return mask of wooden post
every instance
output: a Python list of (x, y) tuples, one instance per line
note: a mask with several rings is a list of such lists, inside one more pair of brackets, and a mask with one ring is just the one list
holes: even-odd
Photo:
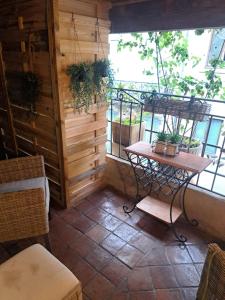
[(4, 102), (4, 108), (7, 112), (7, 118), (9, 126), (11, 137), (12, 135), (12, 143), (13, 147), (12, 152), (17, 156), (18, 156), (17, 143), (16, 144), (15, 130), (13, 124), (13, 120), (12, 113), (10, 105), (9, 94), (8, 96), (7, 81), (5, 75), (5, 68), (3, 60), (2, 50), (2, 46), (0, 42), (0, 86), (2, 86), (2, 91)]

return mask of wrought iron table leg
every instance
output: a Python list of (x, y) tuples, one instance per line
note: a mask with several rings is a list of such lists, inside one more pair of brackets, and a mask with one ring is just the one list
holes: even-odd
[(170, 226), (172, 230), (177, 241), (182, 242), (180, 243), (184, 243), (188, 240), (187, 239), (184, 235), (180, 234), (178, 234), (176, 229), (175, 227), (175, 223), (173, 223), (173, 214), (172, 216), (173, 205), (175, 201), (177, 195), (180, 189), (179, 188), (173, 196), (173, 198), (170, 204)]
[(186, 192), (188, 185), (189, 184), (191, 180), (196, 174), (194, 173), (189, 179), (186, 183), (183, 191), (182, 200), (182, 207), (184, 216), (187, 222), (193, 226), (198, 226), (199, 222), (195, 219), (193, 219), (191, 220), (188, 216), (186, 211), (185, 202), (185, 198)]

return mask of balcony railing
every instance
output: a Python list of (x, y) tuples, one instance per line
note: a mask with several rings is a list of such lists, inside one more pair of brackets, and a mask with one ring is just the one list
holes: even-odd
[[(211, 111), (206, 113), (196, 112), (197, 116), (202, 115), (202, 118), (194, 118), (186, 119), (181, 111), (176, 116), (172, 116), (166, 111), (162, 114), (156, 113), (157, 110), (150, 112), (145, 111), (145, 103), (144, 99), (148, 98), (151, 93), (145, 91), (126, 89), (121, 89), (115, 88), (113, 91), (108, 111), (108, 129), (107, 152), (112, 155), (123, 159), (127, 159), (123, 149), (127, 146), (141, 140), (148, 142), (152, 145), (156, 139), (157, 133), (164, 131), (168, 133), (174, 132), (179, 133), (187, 143), (186, 148), (182, 145), (180, 150), (190, 152), (203, 157), (208, 157), (213, 159), (213, 163), (204, 171), (199, 175), (195, 177), (192, 183), (204, 189), (220, 195), (225, 196), (225, 138), (223, 130), (225, 115), (225, 102), (220, 100), (195, 98), (195, 101), (207, 103), (211, 105)], [(192, 97), (154, 93), (155, 96), (190, 101), (194, 99)]]

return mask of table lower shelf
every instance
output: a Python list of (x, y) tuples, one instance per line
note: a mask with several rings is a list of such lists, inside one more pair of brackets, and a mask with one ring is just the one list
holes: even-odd
[[(136, 207), (145, 212), (168, 224), (171, 224), (170, 217), (170, 204), (166, 203), (152, 197), (148, 196), (145, 197), (145, 198), (138, 203)], [(172, 220), (174, 224), (176, 220), (177, 220), (182, 213), (182, 210), (178, 208), (173, 206), (172, 213)]]

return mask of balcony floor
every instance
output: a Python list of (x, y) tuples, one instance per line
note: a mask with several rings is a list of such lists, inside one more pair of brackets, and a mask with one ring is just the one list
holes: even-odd
[[(180, 248), (168, 226), (145, 214), (140, 211), (136, 210), (129, 216), (122, 212), (122, 206), (128, 200), (109, 189), (105, 189), (89, 197), (81, 204), (75, 208), (63, 210), (52, 209), (52, 218), (50, 222), (50, 237), (54, 255), (72, 271), (82, 282), (84, 296), (84, 300), (146, 300), (171, 300), (191, 300), (195, 298), (201, 272), (207, 249), (207, 243), (212, 242), (212, 238), (185, 224), (182, 220), (178, 221), (178, 229), (189, 238), (186, 247)], [(23, 240), (15, 244), (9, 243), (0, 246), (0, 263), (35, 241), (29, 240)]]

